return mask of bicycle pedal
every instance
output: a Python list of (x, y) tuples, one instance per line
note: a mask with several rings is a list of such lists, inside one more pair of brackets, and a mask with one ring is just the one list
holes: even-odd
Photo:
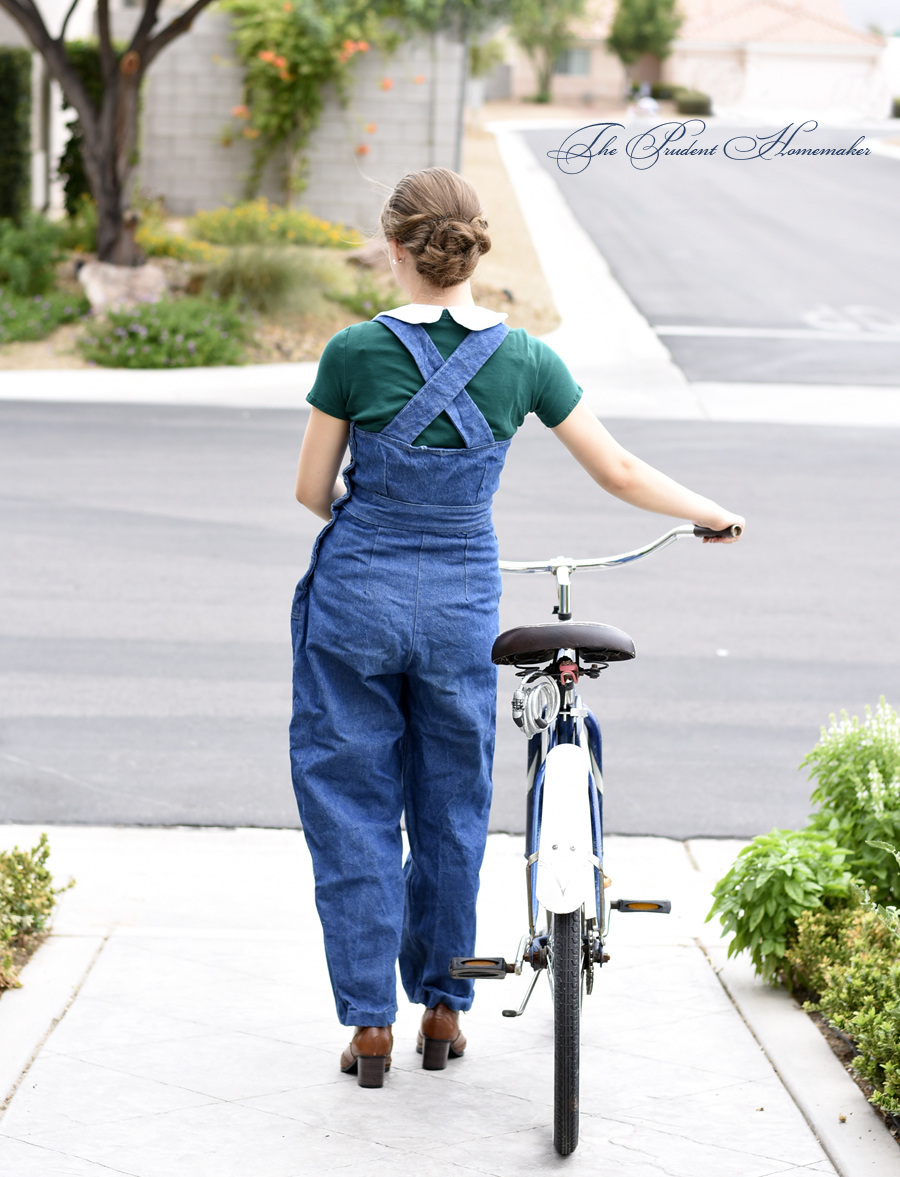
[(625, 913), (648, 913), (671, 914), (671, 902), (667, 900), (656, 901), (646, 900), (629, 900), (621, 899), (610, 903), (610, 909)]
[(504, 979), (507, 974), (515, 972), (515, 963), (508, 963), (503, 957), (491, 958), (484, 957), (474, 958), (457, 957), (451, 959), (449, 967), (450, 976), (459, 979)]

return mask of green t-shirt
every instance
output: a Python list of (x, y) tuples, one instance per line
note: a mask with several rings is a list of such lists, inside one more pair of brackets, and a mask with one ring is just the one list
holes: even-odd
[[(423, 385), (423, 379), (409, 351), (391, 331), (379, 322), (369, 321), (349, 326), (336, 334), (326, 345), (319, 364), (317, 378), (307, 397), (309, 403), (334, 418), (354, 421), (358, 428), (379, 433)], [(511, 329), (500, 346), (466, 385), (471, 397), (485, 417), (497, 441), (511, 438), (531, 411), (550, 429), (560, 424), (571, 412), (583, 393), (559, 356), (548, 346), (522, 329)], [(444, 309), (438, 322), (422, 324), (445, 360), (469, 333)], [(446, 413), (441, 413), (412, 444), (443, 448), (461, 448), (462, 440)]]

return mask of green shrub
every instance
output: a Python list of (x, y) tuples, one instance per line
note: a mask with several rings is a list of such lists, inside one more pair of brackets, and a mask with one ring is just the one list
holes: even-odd
[(735, 933), (727, 948), (729, 957), (748, 948), (757, 973), (769, 981), (777, 980), (799, 916), (807, 909), (818, 907), (825, 901), (850, 898), (851, 877), (844, 864), (846, 853), (825, 835), (817, 831), (774, 830), (757, 837), (741, 851), (731, 869), (713, 890), (714, 903), (707, 920), (718, 914), (725, 932)]
[[(858, 1053), (853, 1065), (856, 1073), (875, 1087), (871, 1101), (893, 1115), (900, 1112), (900, 911), (895, 907), (885, 907), (873, 899), (871, 893), (854, 887), (854, 901), (833, 912), (809, 911), (798, 917), (795, 942), (786, 953), (786, 965), (818, 1000), (805, 1008), (818, 1009), (833, 1026), (854, 1040)], [(896, 860), (898, 851), (884, 843), (878, 846)]]
[(61, 292), (50, 292), (44, 295), (22, 296), (0, 290), (0, 343), (40, 340), (61, 324), (76, 321), (89, 311), (89, 303), (84, 295)]
[(484, 42), (473, 42), (469, 47), (468, 75), (473, 78), (484, 78), (492, 74), (505, 59), (507, 50), (502, 40), (496, 37)]
[(810, 775), (817, 783), (811, 797), (820, 808), (811, 818), (812, 827), (826, 833), (849, 852), (847, 866), (867, 887), (876, 886), (875, 898), (884, 903), (900, 902), (900, 866), (889, 846), (900, 845), (900, 717), (882, 698), (874, 713), (867, 707), (864, 723), (842, 712), (840, 722), (832, 714), (830, 727), (822, 729), (821, 739), (800, 765), (810, 768)]
[(357, 234), (340, 223), (330, 223), (308, 212), (271, 205), (264, 197), (233, 206), (200, 212), (188, 220), (189, 232), (194, 238), (211, 243), (232, 246), (255, 244), (304, 244), (343, 247), (359, 245), (361, 241)]
[(84, 193), (77, 198), (74, 212), (69, 214), (65, 220), (60, 223), (60, 245), (62, 249), (86, 253), (96, 253), (97, 205), (89, 193)]
[(273, 313), (288, 308), (302, 283), (310, 281), (311, 276), (303, 258), (292, 249), (249, 245), (231, 248), (225, 252), (225, 256), (209, 271), (204, 280), (204, 290), (249, 309), (266, 314)]
[(166, 300), (128, 310), (109, 311), (104, 321), (91, 326), (77, 343), (86, 359), (106, 367), (147, 368), (213, 366), (241, 363), (243, 356), (243, 346), (247, 331), (247, 318), (231, 305), (221, 305), (208, 299), (185, 298), (178, 300)]
[(819, 1010), (832, 1025), (853, 1039), (859, 1053), (852, 1063), (857, 1074), (875, 1086), (872, 1102), (893, 1114), (900, 1112), (900, 958), (897, 935), (888, 928), (874, 904), (856, 903), (834, 912), (808, 911), (798, 919), (796, 941), (787, 952), (787, 961), (798, 981), (818, 997), (805, 1008)]
[(675, 96), (676, 111), (682, 114), (705, 117), (712, 116), (712, 105), (710, 97), (702, 92), (679, 88)]
[(344, 307), (363, 319), (369, 319), (384, 311), (393, 309), (403, 304), (405, 300), (392, 289), (380, 285), (367, 274), (360, 274), (356, 281), (355, 289), (349, 292), (332, 291), (327, 293), (326, 297)]
[(60, 227), (35, 213), (28, 213), (19, 224), (9, 219), (0, 220), (0, 285), (19, 295), (31, 295), (42, 294), (52, 288), (56, 280), (55, 264), (58, 260), (62, 233)]
[(135, 201), (139, 216), (139, 222), (135, 237), (136, 242), (147, 257), (169, 257), (184, 261), (206, 264), (221, 260), (225, 252), (222, 247), (186, 237), (183, 233), (173, 232), (166, 224), (164, 207), (161, 200)]
[(892, 104), (892, 110), (891, 117), (896, 118), (900, 118), (900, 97), (894, 97)]
[(22, 851), (15, 847), (11, 852), (0, 852), (0, 990), (19, 986), (14, 965), (14, 949), (25, 947), (30, 939), (47, 931), (57, 895), (75, 884), (71, 881), (64, 888), (54, 888), (52, 876), (46, 865), (50, 850), (46, 834), (42, 834), (37, 845), (28, 851)]
[(847, 968), (860, 953), (874, 949), (889, 951), (893, 941), (892, 934), (876, 913), (856, 896), (846, 902), (829, 907), (822, 906), (806, 910), (797, 918), (795, 932), (785, 955), (785, 969), (790, 971), (792, 985), (802, 987), (817, 996), (826, 991), (837, 971)]
[(683, 92), (684, 87), (667, 83), (654, 83), (651, 87), (651, 97), (658, 101), (675, 99), (679, 93)]
[(31, 187), (31, 132), (32, 54), (29, 49), (0, 46), (0, 126), (0, 217), (18, 220), (25, 215), (30, 205)]

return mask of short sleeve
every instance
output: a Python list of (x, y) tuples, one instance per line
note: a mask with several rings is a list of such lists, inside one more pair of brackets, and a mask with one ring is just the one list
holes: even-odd
[(534, 338), (535, 356), (535, 386), (532, 410), (547, 428), (554, 428), (567, 418), (583, 395), (583, 390), (576, 382), (561, 357), (548, 345)]
[(349, 420), (349, 414), (347, 409), (348, 385), (345, 376), (345, 362), (347, 339), (349, 328), (345, 328), (330, 339), (326, 345), (319, 361), (316, 379), (306, 399), (313, 406), (331, 416), (341, 420)]

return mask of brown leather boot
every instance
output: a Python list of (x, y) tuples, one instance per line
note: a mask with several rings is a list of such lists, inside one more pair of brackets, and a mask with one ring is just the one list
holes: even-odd
[(457, 1058), (463, 1055), (466, 1045), (466, 1038), (459, 1029), (459, 1014), (441, 1002), (434, 1007), (425, 1011), (417, 1038), (417, 1051), (423, 1055), (423, 1068), (434, 1070), (444, 1069), (448, 1057)]
[(342, 1053), (340, 1062), (342, 1073), (358, 1075), (358, 1082), (361, 1087), (379, 1088), (383, 1086), (385, 1073), (391, 1067), (392, 1027), (357, 1027), (351, 1041)]

